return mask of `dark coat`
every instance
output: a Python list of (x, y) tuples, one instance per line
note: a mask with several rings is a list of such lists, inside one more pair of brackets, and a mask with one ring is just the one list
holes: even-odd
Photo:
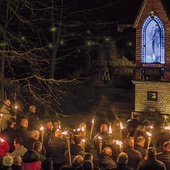
[(39, 118), (37, 114), (36, 113), (28, 112), (25, 116), (28, 120), (28, 130), (32, 131), (33, 130), (39, 130)]
[(158, 159), (153, 158), (149, 158), (149, 159), (141, 161), (138, 166), (137, 169), (138, 170), (166, 170), (166, 167), (164, 163), (160, 161), (156, 160)]
[(162, 152), (157, 154), (156, 157), (156, 158), (164, 163), (167, 169), (168, 170), (170, 170), (170, 152), (166, 151), (164, 151)]
[(101, 153), (99, 159), (99, 167), (101, 167), (101, 169), (104, 168), (110, 170), (115, 169), (117, 166), (116, 162), (111, 158), (112, 157), (104, 153)]
[(13, 141), (14, 143), (15, 135), (15, 129), (10, 127), (8, 127), (2, 131), (1, 134), (5, 137), (7, 141), (10, 146), (10, 148), (9, 152), (13, 152), (14, 150)]
[(16, 129), (15, 133), (16, 137), (21, 137), (22, 138), (24, 142), (29, 138), (30, 132), (26, 127), (20, 126), (20, 128)]
[(143, 160), (143, 157), (141, 153), (133, 148), (134, 147), (127, 146), (124, 150), (124, 152), (128, 155), (129, 159), (128, 162), (128, 166), (132, 167), (134, 170), (136, 170), (139, 162)]
[(67, 145), (65, 141), (63, 139), (56, 137), (58, 138), (54, 138), (54, 139), (55, 140), (49, 141), (48, 146), (46, 150), (47, 152), (47, 156), (50, 156), (54, 163), (59, 164), (64, 164), (65, 159), (64, 154), (67, 149)]
[(114, 170), (134, 170), (134, 169), (130, 167), (126, 164), (117, 164), (117, 168)]
[(134, 147), (134, 149), (138, 150), (142, 155), (143, 157), (144, 158), (146, 154), (146, 149), (145, 148), (141, 146), (136, 144)]

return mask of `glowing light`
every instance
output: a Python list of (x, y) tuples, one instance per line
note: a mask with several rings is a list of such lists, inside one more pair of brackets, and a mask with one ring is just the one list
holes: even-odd
[(124, 143), (122, 141), (116, 140), (116, 145), (122, 146), (121, 145)]
[(82, 125), (81, 131), (85, 131), (85, 127), (83, 126)]
[(67, 131), (63, 131), (62, 133), (63, 135), (67, 135), (69, 133)]
[(122, 130), (124, 128), (122, 122), (120, 122), (120, 129)]
[(93, 118), (91, 123), (94, 124), (94, 118)]
[(56, 27), (51, 27), (50, 31), (53, 32), (57, 31), (56, 30)]
[(147, 137), (151, 137), (152, 135), (152, 133), (148, 132), (145, 133), (149, 136)]
[(163, 129), (170, 130), (170, 126), (167, 126)]
[(43, 125), (42, 127), (41, 125), (40, 130), (43, 131), (44, 129)]
[(109, 128), (109, 132), (111, 135), (112, 131), (112, 128), (110, 124)]
[(0, 138), (0, 142), (3, 142), (6, 141), (2, 138)]
[(99, 138), (97, 139), (102, 140), (102, 137), (100, 136), (97, 137)]
[(82, 142), (85, 143), (86, 142), (85, 139), (82, 139)]

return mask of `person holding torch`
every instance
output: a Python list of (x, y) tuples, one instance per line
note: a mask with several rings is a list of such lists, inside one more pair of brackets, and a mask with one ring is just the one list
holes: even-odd
[(98, 158), (100, 154), (103, 149), (103, 148), (108, 147), (114, 148), (113, 147), (113, 141), (111, 136), (108, 132), (108, 125), (106, 124), (102, 124), (100, 127), (100, 132), (96, 134), (93, 141), (94, 143), (94, 148), (97, 152), (97, 156)]

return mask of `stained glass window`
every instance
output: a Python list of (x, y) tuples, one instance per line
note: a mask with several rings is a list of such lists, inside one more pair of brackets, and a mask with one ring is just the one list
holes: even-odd
[(142, 28), (141, 51), (141, 62), (144, 63), (157, 63), (164, 64), (165, 62), (165, 32), (164, 27), (160, 19), (155, 15), (153, 16), (148, 16), (145, 21)]

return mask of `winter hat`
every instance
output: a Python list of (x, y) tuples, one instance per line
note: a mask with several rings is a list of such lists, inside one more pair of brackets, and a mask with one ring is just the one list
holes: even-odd
[(7, 167), (12, 166), (13, 162), (13, 157), (9, 155), (6, 155), (3, 159), (3, 165), (5, 166), (9, 166)]

